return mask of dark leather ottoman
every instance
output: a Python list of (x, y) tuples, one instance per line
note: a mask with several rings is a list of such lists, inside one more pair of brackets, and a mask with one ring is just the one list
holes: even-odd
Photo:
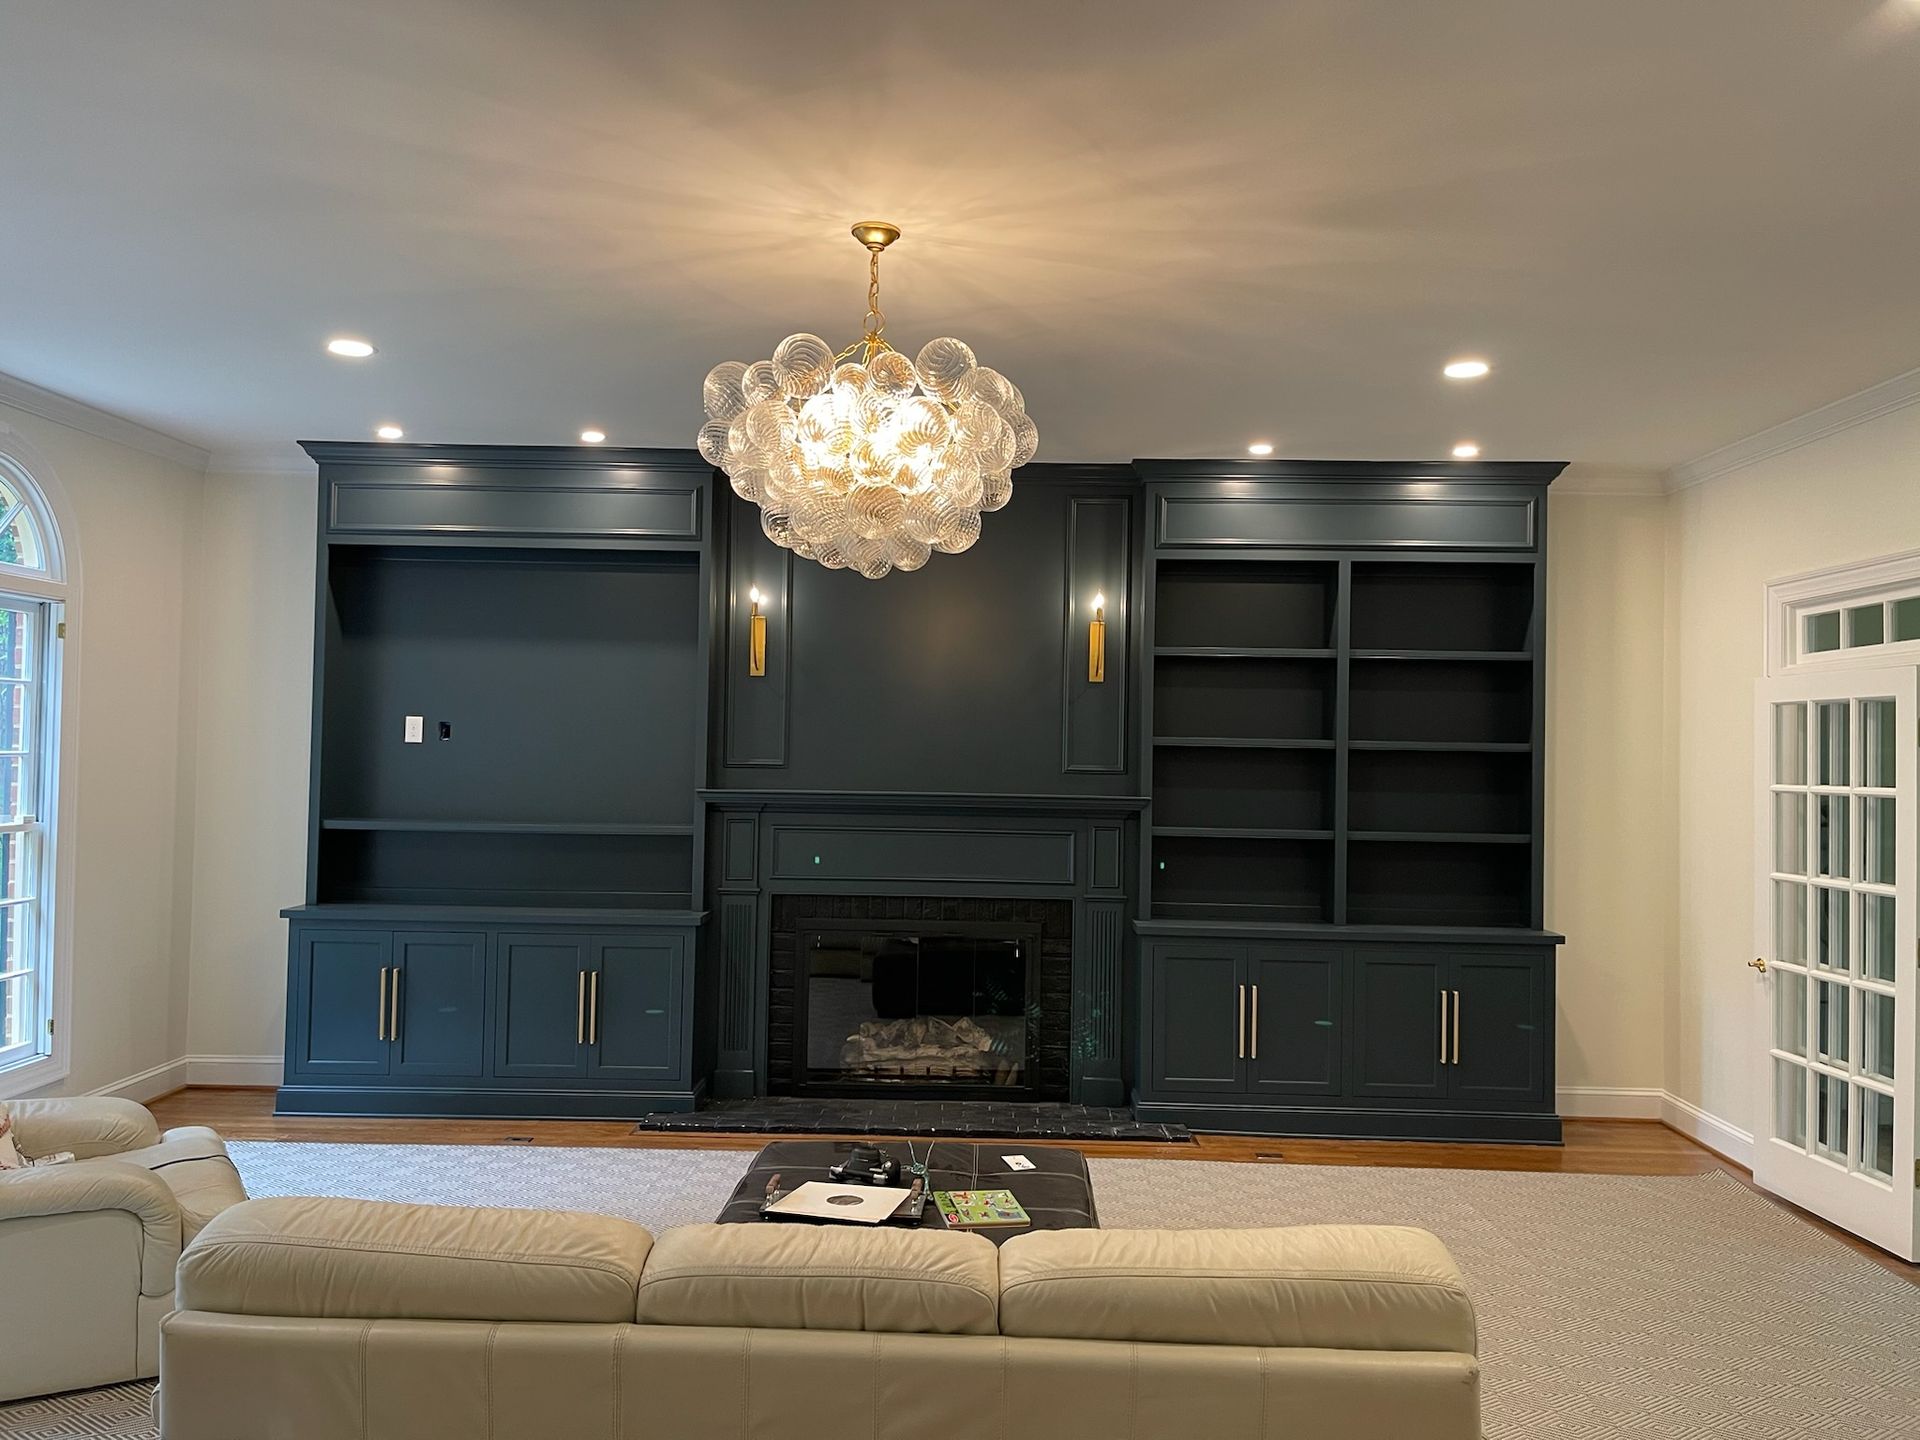
[[(1013, 1140), (986, 1144), (896, 1139), (875, 1142), (902, 1165), (904, 1183), (911, 1182), (905, 1168), (914, 1160), (928, 1164), (928, 1190), (1004, 1189), (1011, 1191), (1032, 1219), (1031, 1226), (982, 1228), (976, 1232), (997, 1243), (1036, 1230), (1099, 1228), (1086, 1159), (1075, 1149), (1023, 1145)], [(771, 1178), (777, 1173), (787, 1191), (806, 1181), (831, 1181), (828, 1168), (850, 1153), (854, 1142), (800, 1140), (770, 1143), (758, 1153), (717, 1219), (720, 1223), (761, 1222), (759, 1210)], [(918, 1224), (926, 1228), (946, 1228), (936, 1206), (929, 1201)], [(1023, 1155), (1037, 1167), (1031, 1171), (1009, 1170), (1002, 1157), (1011, 1154)]]

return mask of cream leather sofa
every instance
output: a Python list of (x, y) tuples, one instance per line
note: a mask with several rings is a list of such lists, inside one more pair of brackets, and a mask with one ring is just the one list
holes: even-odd
[(173, 1306), (175, 1266), (183, 1246), (220, 1210), (245, 1198), (245, 1191), (218, 1135), (200, 1126), (160, 1132), (150, 1112), (130, 1101), (102, 1098), (14, 1101), (0, 1107), (14, 1118), (17, 1144), (29, 1156), (71, 1151), (76, 1163), (0, 1172), (0, 1401), (155, 1376), (160, 1318)]
[(768, 1225), (694, 1225), (658, 1235), (605, 1216), (277, 1198), (230, 1208), (189, 1245), (179, 1268), (179, 1309), (163, 1323), (158, 1413), (163, 1440), (572, 1440), (843, 1440), (847, 1436), (924, 1436), (931, 1440), (1305, 1440), (1479, 1440), (1475, 1314), (1457, 1269), (1438, 1239), (1420, 1230), (1339, 1226), (1208, 1232), (1058, 1231), (1013, 1238), (999, 1250), (977, 1234)]

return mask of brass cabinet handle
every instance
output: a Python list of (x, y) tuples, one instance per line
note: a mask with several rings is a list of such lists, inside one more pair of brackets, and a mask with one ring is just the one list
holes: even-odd
[(585, 1002), (587, 979), (587, 972), (583, 970), (578, 973), (578, 986), (576, 1028), (576, 1044), (586, 1044), (585, 1031)]
[(387, 1040), (386, 1026), (389, 967), (381, 967), (379, 974), (379, 996), (377, 1012), (377, 1039), (383, 1042)]
[(400, 1018), (400, 1002), (403, 967), (393, 967), (389, 996), (389, 1006), (388, 1040), (397, 1042), (399, 1038)]
[(1257, 984), (1251, 986), (1251, 1017), (1249, 1027), (1249, 1059), (1258, 1060), (1258, 1000), (1259, 988)]
[(1448, 992), (1442, 989), (1439, 993), (1439, 1061), (1443, 1066), (1448, 1063)]
[(1461, 991), (1452, 991), (1453, 1001), (1452, 1063), (1456, 1065), (1461, 1064), (1461, 1022), (1462, 1002)]
[(589, 1001), (588, 1044), (598, 1044), (598, 1022), (597, 1018), (598, 1000), (598, 987), (599, 971), (589, 972)]
[(1236, 1058), (1246, 1059), (1246, 986), (1242, 984), (1237, 987), (1237, 1027)]

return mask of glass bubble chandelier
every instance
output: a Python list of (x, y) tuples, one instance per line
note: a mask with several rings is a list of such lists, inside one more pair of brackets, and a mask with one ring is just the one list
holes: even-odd
[(770, 360), (721, 362), (704, 379), (703, 397), (708, 418), (696, 441), (701, 456), (727, 474), (736, 493), (760, 507), (762, 529), (776, 543), (832, 569), (849, 568), (870, 579), (923, 567), (933, 552), (960, 553), (978, 541), (982, 512), (1002, 510), (1012, 496), (1012, 470), (1034, 455), (1039, 437), (1020, 390), (997, 371), (979, 365), (969, 345), (948, 336), (931, 340), (911, 360), (887, 341), (879, 298), (879, 256), (902, 232), (890, 223), (868, 221), (851, 228), (870, 254), (868, 305), (861, 339), (838, 351), (812, 333), (792, 334), (776, 347)]

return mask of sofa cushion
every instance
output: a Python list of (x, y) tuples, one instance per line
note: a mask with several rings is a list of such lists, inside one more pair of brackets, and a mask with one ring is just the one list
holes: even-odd
[(336, 1199), (282, 1198), (244, 1201), (213, 1218), (181, 1257), (177, 1292), (180, 1308), (220, 1313), (319, 1318), (604, 1322), (631, 1321), (637, 1284), (653, 1239), (647, 1230), (624, 1220), (598, 1215), (507, 1209), (477, 1209)]
[(1272, 1229), (1161, 1231), (1070, 1230), (1017, 1236), (1000, 1249), (1001, 1333), (1013, 1336), (1278, 1347), (1476, 1353), (1475, 1317), (1462, 1277), (1442, 1242), (1427, 1231), (1403, 1227), (1333, 1225)]
[(173, 1194), (181, 1210), (182, 1242), (190, 1242), (214, 1215), (247, 1198), (238, 1170), (229, 1157), (224, 1143), (214, 1130), (204, 1127), (181, 1127), (166, 1131), (158, 1144), (125, 1152), (115, 1158), (124, 1163), (137, 1165), (156, 1174)]
[(997, 1331), (997, 1273), (994, 1246), (980, 1235), (879, 1227), (873, 1229), (764, 1222), (758, 1225), (694, 1225), (667, 1231), (658, 1238), (639, 1286), (637, 1317), (640, 1322), (666, 1325), (949, 1334), (991, 1334)]

